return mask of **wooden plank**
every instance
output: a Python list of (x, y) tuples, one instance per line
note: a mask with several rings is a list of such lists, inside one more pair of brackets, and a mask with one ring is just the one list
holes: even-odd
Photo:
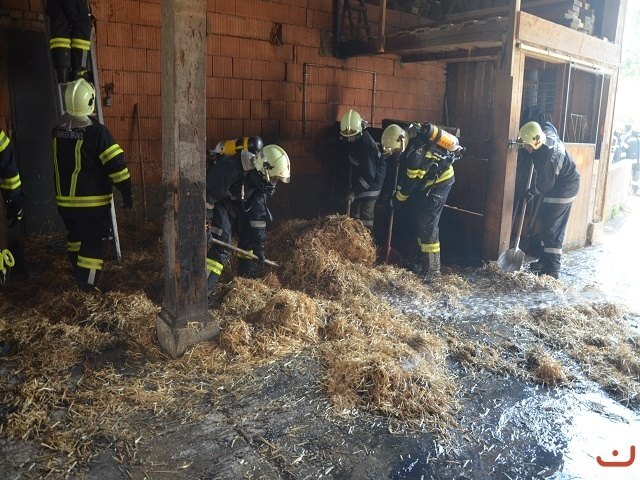
[(481, 43), (484, 45), (493, 45), (498, 46), (502, 44), (504, 34), (508, 26), (506, 22), (502, 21), (485, 22), (480, 22), (462, 27), (435, 29), (431, 29), (416, 35), (387, 37), (386, 42), (385, 49), (387, 53), (406, 53), (438, 47), (455, 47), (456, 45)]
[(580, 60), (609, 68), (618, 68), (620, 64), (620, 57), (621, 51), (620, 46), (559, 25), (524, 12), (519, 12), (519, 25), (516, 35), (517, 41), (538, 48), (548, 49), (556, 53), (566, 55)]
[(439, 61), (444, 62), (472, 61), (484, 61), (491, 60), (497, 56), (500, 50), (499, 48), (496, 47), (492, 48), (472, 48), (461, 50), (454, 50), (443, 52), (437, 52), (414, 54), (405, 55), (400, 58), (405, 63), (418, 62)]
[(566, 143), (565, 146), (567, 151), (571, 156), (575, 162), (580, 175), (580, 188), (577, 197), (573, 203), (565, 235), (564, 246), (565, 249), (580, 247), (585, 246), (587, 231), (587, 226), (591, 219), (590, 205), (593, 168), (595, 157), (595, 145), (591, 144), (582, 144)]

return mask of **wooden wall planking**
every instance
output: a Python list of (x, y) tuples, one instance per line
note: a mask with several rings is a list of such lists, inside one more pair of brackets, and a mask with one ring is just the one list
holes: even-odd
[(580, 189), (577, 197), (573, 204), (565, 237), (564, 246), (565, 250), (584, 246), (586, 241), (587, 229), (588, 225), (592, 220), (593, 211), (589, 208), (593, 194), (592, 187), (593, 170), (595, 157), (595, 145), (591, 144), (584, 144), (566, 143), (565, 147), (575, 162), (581, 177)]

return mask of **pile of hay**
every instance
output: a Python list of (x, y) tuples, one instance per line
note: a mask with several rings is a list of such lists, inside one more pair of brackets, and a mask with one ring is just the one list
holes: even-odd
[(303, 291), (313, 296), (335, 298), (361, 294), (370, 290), (370, 283), (367, 274), (376, 261), (376, 250), (369, 231), (361, 222), (342, 215), (333, 215), (308, 221), (294, 220), (286, 222), (270, 235), (269, 244), (279, 247), (273, 250), (272, 255), (283, 267), (279, 274), (284, 285), (289, 288)]

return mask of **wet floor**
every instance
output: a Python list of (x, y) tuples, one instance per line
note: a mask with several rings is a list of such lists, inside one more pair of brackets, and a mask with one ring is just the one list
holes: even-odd
[[(547, 389), (510, 379), (502, 381), (481, 381), (476, 378), (466, 378), (462, 401), (465, 411), (480, 413), (461, 420), (460, 443), (452, 454), (428, 455), (417, 446), (415, 452), (407, 452), (393, 479), (512, 479), (597, 480), (640, 479), (640, 449), (640, 415), (620, 401), (614, 400), (596, 384), (592, 384), (577, 367), (571, 370), (576, 379), (570, 388)], [(637, 247), (640, 236), (640, 197), (630, 197), (628, 205), (606, 226), (602, 244), (565, 253), (561, 280), (570, 287), (560, 295), (547, 292), (508, 295), (496, 297), (461, 299), (470, 318), (482, 319), (491, 314), (502, 316), (520, 305), (529, 308), (576, 304), (587, 299), (592, 301), (607, 300), (624, 305), (631, 313), (624, 318), (637, 330), (640, 316), (640, 280)]]
[(604, 228), (603, 244), (588, 247), (565, 254), (563, 267), (565, 271), (562, 279), (570, 284), (581, 285), (592, 283), (613, 300), (625, 304), (632, 310), (640, 314), (640, 255), (638, 251), (638, 239), (640, 239), (640, 196), (629, 195), (627, 203)]

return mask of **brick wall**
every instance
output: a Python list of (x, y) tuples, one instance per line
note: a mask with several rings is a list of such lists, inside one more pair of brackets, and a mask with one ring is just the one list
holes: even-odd
[[(207, 110), (207, 147), (211, 148), (220, 140), (246, 135), (261, 135), (266, 143), (279, 143), (290, 154), (293, 177), (327, 175), (330, 163), (326, 159), (333, 154), (334, 124), (350, 107), (357, 110), (378, 128), (383, 118), (418, 119), (440, 122), (445, 85), (444, 65), (440, 64), (403, 64), (394, 56), (359, 57), (345, 60), (331, 57), (332, 2), (328, 0), (209, 0), (207, 17), (206, 88), (202, 98)], [(161, 106), (160, 93), (161, 71), (161, 0), (91, 0), (92, 13), (96, 19), (96, 41), (101, 99), (107, 98), (106, 86), (110, 87), (111, 106), (103, 109), (105, 122), (125, 151), (135, 183), (139, 182), (139, 154), (133, 111), (137, 102), (139, 111), (141, 146), (145, 168), (145, 181), (151, 185), (161, 183)], [(42, 28), (40, 0), (3, 0), (3, 6), (27, 28)], [(274, 23), (282, 24), (282, 43), (276, 46), (272, 40)], [(412, 20), (389, 11), (388, 22), (400, 25)]]

